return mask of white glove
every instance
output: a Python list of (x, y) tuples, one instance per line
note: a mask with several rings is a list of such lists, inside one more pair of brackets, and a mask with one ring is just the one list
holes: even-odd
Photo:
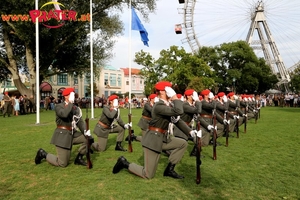
[(234, 119), (239, 119), (239, 116), (238, 115), (234, 115)]
[(171, 119), (172, 124), (173, 123), (177, 123), (179, 121), (180, 117), (181, 116), (174, 117), (176, 116), (172, 116)]
[(125, 129), (129, 129), (129, 127), (132, 127), (132, 122), (128, 123), (127, 122), (124, 126)]
[(157, 97), (154, 98), (154, 103), (155, 103), (159, 102), (159, 98)]
[(114, 107), (118, 107), (119, 105), (118, 99), (114, 99), (113, 101), (113, 105)]
[(213, 97), (214, 99), (214, 96), (212, 92), (210, 92), (208, 96), (208, 98), (212, 99)]
[(165, 86), (166, 95), (170, 98), (174, 96), (175, 94), (176, 96), (176, 93), (172, 88), (167, 86), (166, 88)]
[(199, 99), (198, 95), (196, 91), (194, 91), (192, 95), (192, 99), (195, 101), (199, 101)]
[(236, 95), (234, 95), (234, 99), (237, 100), (238, 98), (238, 96)]
[(243, 117), (247, 117), (247, 114), (243, 114)]
[(226, 102), (228, 101), (228, 99), (226, 95), (223, 96), (223, 101)]
[(210, 131), (210, 130), (214, 128), (214, 126), (212, 125), (208, 125), (207, 129)]
[(84, 135), (87, 136), (91, 136), (90, 130), (85, 131), (87, 130), (85, 130)]
[(249, 98), (244, 98), (244, 102), (245, 100), (247, 103), (248, 99)]
[(185, 100), (183, 96), (181, 96), (180, 100), (183, 101)]
[(223, 122), (225, 125), (229, 125), (230, 124), (230, 120), (228, 120), (224, 119)]
[(193, 138), (196, 137), (197, 133), (197, 131), (195, 130), (194, 130), (190, 131), (191, 138), (192, 136)]
[(200, 129), (197, 133), (197, 137), (200, 137), (201, 139), (202, 135), (202, 130)]
[(70, 103), (74, 103), (75, 99), (75, 93), (73, 92), (71, 92), (69, 96), (69, 101)]

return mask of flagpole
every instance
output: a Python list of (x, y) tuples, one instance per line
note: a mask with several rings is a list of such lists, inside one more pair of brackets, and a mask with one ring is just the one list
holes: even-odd
[(131, 37), (132, 21), (132, 9), (131, 0), (129, 2), (129, 10), (130, 8), (129, 17), (129, 112), (131, 115), (131, 88), (132, 90), (131, 86), (132, 84), (131, 75), (131, 70), (132, 52), (131, 43), (132, 45)]
[(94, 90), (93, 83), (94, 85), (93, 78), (93, 40), (92, 36), (93, 30), (92, 23), (93, 25), (92, 13), (93, 15), (92, 10), (92, 0), (90, 0), (90, 72), (91, 70), (90, 74), (91, 88), (91, 118), (94, 119)]
[[(40, 122), (40, 99), (39, 76), (39, 25), (38, 21), (39, 19), (37, 16), (36, 21), (35, 27), (36, 29), (36, 88), (35, 86), (36, 92), (36, 124), (39, 124)], [(38, 0), (35, 0), (35, 10), (38, 10)]]

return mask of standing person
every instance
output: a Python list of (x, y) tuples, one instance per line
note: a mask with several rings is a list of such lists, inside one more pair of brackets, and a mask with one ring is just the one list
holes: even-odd
[(15, 115), (18, 116), (20, 109), (19, 102), (19, 98), (15, 97), (14, 100), (15, 101), (14, 105)]
[[(83, 157), (86, 152), (86, 140), (85, 135), (90, 136), (91, 138), (90, 130), (85, 131), (86, 126), (84, 121), (81, 116), (82, 114), (80, 108), (74, 105), (75, 95), (73, 88), (66, 88), (62, 94), (65, 98), (63, 102), (59, 104), (55, 107), (56, 117), (56, 122), (57, 126), (54, 132), (51, 140), (51, 144), (55, 144), (56, 148), (57, 155), (51, 154), (40, 148), (37, 152), (35, 159), (35, 164), (41, 164), (42, 159), (46, 159), (49, 164), (60, 167), (64, 167), (68, 166), (71, 154), (73, 144), (82, 144), (78, 151), (79, 152), (73, 164), (86, 166), (87, 165), (83, 158)], [(80, 132), (76, 131), (77, 126), (80, 130)]]
[(8, 96), (8, 92), (5, 92), (3, 97), (4, 103), (5, 101), (4, 107), (3, 116), (4, 118), (7, 112), (8, 117), (10, 117), (12, 110), (12, 101), (9, 95)]
[(145, 134), (149, 126), (149, 123), (152, 117), (151, 115), (152, 109), (155, 103), (155, 98), (157, 98), (157, 96), (156, 94), (152, 94), (150, 95), (149, 96), (149, 103), (147, 100), (144, 104), (143, 110), (142, 112), (142, 116), (139, 121), (138, 124), (142, 131), (142, 136), (137, 136), (135, 137), (133, 136), (134, 139), (141, 142), (142, 138)]
[(28, 114), (29, 102), (29, 100), (26, 94), (25, 93), (23, 100), (24, 114)]
[[(180, 179), (185, 178), (174, 171), (175, 165), (179, 163), (183, 156), (186, 150), (188, 143), (183, 139), (175, 137), (169, 137), (168, 132), (168, 128), (172, 117), (181, 115), (183, 112), (182, 101), (178, 99), (175, 92), (171, 87), (171, 83), (166, 81), (161, 81), (156, 84), (155, 87), (157, 95), (158, 95), (159, 101), (154, 104), (152, 112), (152, 119), (150, 120), (148, 129), (145, 135), (142, 140), (142, 144), (144, 153), (144, 166), (141, 166), (134, 163), (129, 163), (126, 158), (122, 156), (118, 158), (117, 162), (113, 168), (113, 173), (116, 174), (121, 170), (125, 168), (129, 170), (132, 173), (143, 178), (150, 179), (154, 177), (156, 172), (161, 153), (164, 150), (171, 150), (171, 154), (168, 158), (169, 162), (164, 172), (164, 176), (169, 176), (173, 178)], [(177, 127), (185, 129), (189, 127), (181, 120), (182, 123), (176, 124)], [(190, 134), (195, 137), (195, 132), (191, 130)], [(172, 105), (171, 105), (169, 101), (172, 101)]]
[(49, 96), (46, 96), (44, 101), (44, 105), (47, 112), (48, 108), (49, 110), (50, 100)]
[[(122, 146), (121, 144), (124, 138), (125, 130), (129, 128), (129, 126), (133, 126), (131, 124), (127, 123), (125, 124), (122, 120), (120, 116), (120, 111), (119, 107), (118, 96), (116, 95), (112, 95), (108, 98), (109, 102), (109, 105), (103, 107), (102, 115), (101, 116), (99, 120), (94, 129), (94, 133), (97, 135), (98, 139), (98, 143), (93, 145), (93, 147), (97, 151), (105, 151), (106, 149), (108, 137), (110, 133), (118, 133), (115, 149), (117, 151), (126, 151)], [(117, 126), (114, 122), (118, 122)]]

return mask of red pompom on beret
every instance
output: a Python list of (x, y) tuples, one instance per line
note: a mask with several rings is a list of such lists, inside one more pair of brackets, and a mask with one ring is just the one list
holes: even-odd
[(177, 98), (179, 99), (183, 96), (181, 94), (176, 94)]
[(155, 94), (151, 94), (150, 96), (149, 94), (149, 99), (153, 99), (158, 96)]
[(163, 91), (165, 90), (165, 87), (172, 87), (172, 84), (170, 82), (166, 81), (161, 81), (157, 83), (156, 82), (155, 88), (156, 90)]
[(209, 94), (210, 92), (210, 90), (206, 89), (207, 90), (203, 90), (201, 93), (201, 95), (203, 95), (204, 96)]
[(113, 101), (114, 99), (118, 99), (118, 96), (116, 95), (111, 95), (108, 99), (109, 101)]
[(193, 94), (194, 90), (193, 89), (190, 89), (186, 90), (184, 94), (187, 96), (189, 96)]
[(64, 88), (62, 95), (64, 96), (68, 96), (71, 92), (75, 92), (74, 89), (75, 88), (66, 88), (65, 90)]

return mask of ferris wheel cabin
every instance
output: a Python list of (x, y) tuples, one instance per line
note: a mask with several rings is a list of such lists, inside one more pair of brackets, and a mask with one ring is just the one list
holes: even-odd
[(182, 34), (182, 28), (181, 24), (176, 24), (175, 27), (175, 33), (178, 34)]

